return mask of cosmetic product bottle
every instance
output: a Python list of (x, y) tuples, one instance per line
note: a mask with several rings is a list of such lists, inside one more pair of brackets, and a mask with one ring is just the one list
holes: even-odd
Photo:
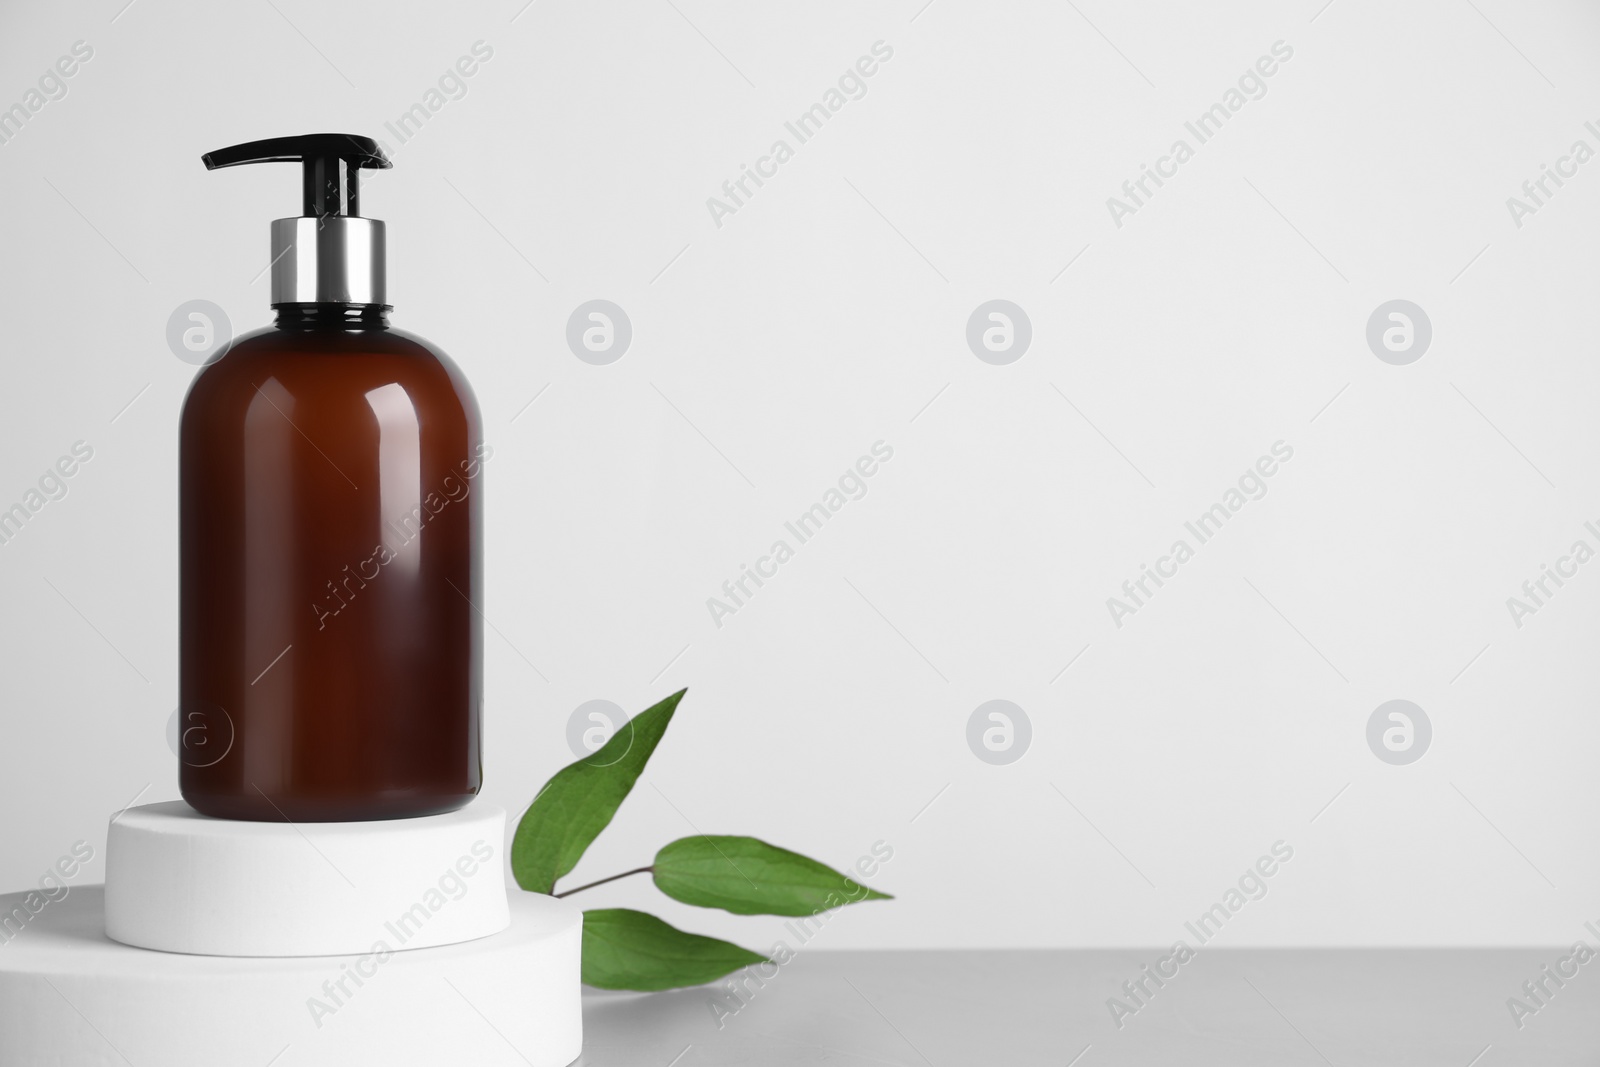
[(201, 157), (207, 169), (266, 162), (298, 162), (303, 168), (303, 214), (271, 222), (271, 326), (241, 336), (195, 377), (184, 403), (180, 439), (180, 784), (183, 798), (200, 813), (229, 819), (317, 822), (415, 817), (451, 811), (471, 801), (481, 784), (482, 619), (481, 554), (483, 466), (489, 458), (472, 389), (452, 361), (430, 343), (391, 327), (385, 291), (385, 223), (359, 215), (359, 171), (392, 166), (372, 138), (316, 133), (235, 145)]

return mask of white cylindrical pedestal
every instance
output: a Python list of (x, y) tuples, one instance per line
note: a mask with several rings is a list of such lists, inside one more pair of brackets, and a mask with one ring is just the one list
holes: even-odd
[(280, 1067), (349, 1067), (367, 1064), (408, 1067), (470, 1062), (477, 1067), (565, 1067), (581, 1053), (581, 911), (563, 901), (518, 892), (510, 902), (511, 927), (500, 933), (468, 943), (409, 951), (385, 951), (369, 942), (357, 956), (245, 959), (153, 952), (116, 943), (105, 936), (101, 886), (84, 886), (30, 913), (23, 893), (0, 896), (0, 920), (22, 911), (0, 930), (0, 1064), (86, 1067), (254, 1065)]
[(202, 816), (179, 800), (131, 808), (114, 818), (108, 831), (105, 900), (105, 934), (128, 945), (171, 952), (226, 956), (324, 956), (366, 953), (380, 940), (395, 948), (411, 949), (459, 943), (496, 934), (509, 926), (502, 850), (505, 810), (479, 803), (444, 815), (385, 821), (295, 824), (225, 820)]

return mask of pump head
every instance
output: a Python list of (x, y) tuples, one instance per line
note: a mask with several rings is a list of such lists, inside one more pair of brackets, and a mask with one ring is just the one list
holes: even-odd
[(336, 134), (312, 134), (266, 139), (227, 147), (201, 156), (208, 170), (260, 162), (298, 162), (302, 164), (303, 215), (271, 221), (272, 304), (294, 303), (385, 304), (385, 231), (383, 222), (359, 216), (359, 169), (386, 169), (393, 166), (373, 139), (356, 135)]

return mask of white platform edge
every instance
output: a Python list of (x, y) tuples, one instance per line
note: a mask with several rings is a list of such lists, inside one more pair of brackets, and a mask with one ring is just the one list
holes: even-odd
[(105, 904), (107, 935), (128, 945), (170, 952), (226, 956), (324, 956), (363, 953), (379, 940), (412, 949), (460, 943), (497, 934), (510, 924), (503, 857), (505, 811), (479, 803), (445, 815), (390, 821), (297, 824), (235, 821), (205, 817), (178, 801), (133, 807), (113, 818), (107, 838)]
[[(221, 1064), (326, 1067), (379, 1064), (389, 1067), (434, 1067), (446, 1063), (470, 1063), (477, 1067), (565, 1067), (582, 1053), (581, 911), (566, 902), (519, 892), (510, 899), (511, 927), (499, 934), (465, 944), (361, 956), (241, 959), (153, 952), (118, 944), (104, 936), (101, 886), (82, 886), (46, 906), (0, 944), (0, 1065), (216, 1067)], [(24, 893), (0, 897), (0, 917), (23, 904)]]

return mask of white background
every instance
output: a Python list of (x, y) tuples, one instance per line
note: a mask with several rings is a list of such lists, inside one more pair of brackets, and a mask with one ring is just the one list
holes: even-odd
[[(494, 55), (365, 188), (364, 211), (388, 222), (393, 320), (448, 350), (472, 379), (495, 455), (487, 470), (487, 800), (517, 813), (570, 754), (567, 716), (595, 697), (637, 711), (682, 685), (691, 691), (645, 779), (573, 877), (585, 881), (644, 863), (661, 843), (694, 831), (754, 834), (845, 867), (882, 839), (895, 855), (872, 882), (899, 899), (846, 910), (815, 943), (829, 947), (1167, 944), (1279, 838), (1295, 855), (1222, 935), (1230, 945), (1571, 943), (1600, 912), (1600, 793), (1595, 783), (1599, 562), (1516, 628), (1505, 601), (1600, 519), (1594, 321), (1600, 162), (1590, 163), (1519, 229), (1505, 202), (1600, 120), (1600, 11), (1577, 2), (1111, 4), (574, 2), (345, 5), (108, 0), (88, 5), (13, 5), (0, 19), (0, 105), (10, 106), (79, 39), (95, 54), (0, 152), (0, 508), (16, 502), (80, 438), (95, 457), (0, 553), (2, 886), (21, 889), (127, 802), (176, 797), (176, 762), (162, 735), (177, 698), (176, 426), (192, 368), (166, 348), (167, 316), (193, 298), (227, 308), (237, 333), (267, 323), (267, 221), (299, 210), (294, 167), (204, 172), (200, 153), (251, 138), (327, 130), (379, 136), (480, 39)], [(1114, 627), (1105, 602), (1280, 439), (1295, 457), (1137, 616)], [(745, 608), (715, 627), (705, 604), (880, 438), (895, 457)], [(705, 203), (881, 39), (894, 58), (735, 215), (715, 225)], [(1105, 203), (1280, 40), (1294, 56), (1138, 213), (1115, 226)], [(586, 895), (591, 904), (647, 907), (684, 926), (767, 947), (780, 924), (679, 907), (637, 878)], [(1416, 701), (1433, 721), (1432, 748), (1409, 767), (1381, 763), (1364, 737), (1372, 709), (1395, 697)], [(1015, 700), (1032, 719), (1032, 747), (1008, 767), (981, 763), (965, 740), (968, 715), (991, 698)], [(565, 346), (567, 316), (594, 297), (626, 308), (635, 338), (615, 365), (587, 366)], [(1033, 345), (1009, 367), (981, 363), (964, 340), (968, 315), (994, 297), (1027, 310)], [(1426, 309), (1435, 337), (1419, 362), (1388, 366), (1366, 346), (1368, 315), (1396, 297)]]

